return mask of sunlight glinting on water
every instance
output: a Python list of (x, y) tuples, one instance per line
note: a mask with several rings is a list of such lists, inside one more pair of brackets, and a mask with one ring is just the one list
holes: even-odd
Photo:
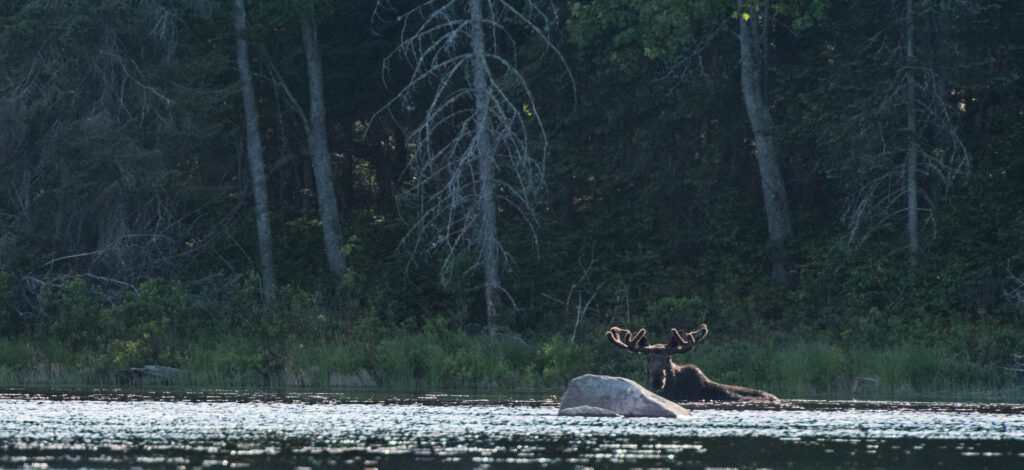
[(555, 407), (382, 405), (374, 404), (200, 403), (164, 402), (41, 401), (0, 400), (0, 436), (10, 439), (48, 437), (53, 440), (80, 439), (85, 441), (138, 438), (172, 440), (219, 439), (229, 435), (239, 439), (269, 435), (284, 437), (312, 437), (355, 444), (365, 438), (383, 438), (400, 441), (423, 438), (453, 438), (483, 434), (495, 438), (524, 435), (625, 436), (665, 435), (703, 437), (755, 436), (781, 438), (827, 437), (834, 438), (1024, 439), (1024, 416), (1016, 414), (898, 410), (695, 410), (692, 418), (680, 420), (660, 419), (585, 418), (557, 417)]
[[(689, 419), (558, 417), (556, 407), (484, 404), (433, 406), (418, 404), (231, 403), (227, 402), (43, 400), (3, 399), (0, 404), (0, 466), (51, 462), (60, 453), (63, 466), (79, 461), (92, 467), (124, 462), (142, 465), (198, 464), (206, 467), (257, 459), (271, 459), (292, 456), (338, 456), (343, 464), (401, 457), (436, 464), (569, 464), (663, 462), (683, 458), (700, 460), (710, 453), (729, 458), (721, 442), (741, 449), (748, 443), (764, 442), (793, 446), (825, 456), (835, 454), (837, 448), (863, 459), (885, 455), (920, 455), (940, 449), (959, 458), (1024, 460), (1024, 415), (1015, 408), (1006, 413), (975, 406), (902, 406), (898, 404), (844, 406), (791, 403), (780, 409), (695, 409)], [(762, 450), (759, 459), (771, 458), (770, 450)]]

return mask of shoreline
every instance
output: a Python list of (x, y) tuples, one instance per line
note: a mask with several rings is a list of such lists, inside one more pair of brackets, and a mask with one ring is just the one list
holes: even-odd
[[(218, 382), (192, 380), (187, 371), (183, 371), (181, 380), (165, 384), (117, 383), (108, 379), (110, 374), (85, 371), (66, 372), (62, 380), (32, 381), (17, 381), (18, 374), (6, 374), (0, 382), (0, 399), (16, 398), (125, 400), (140, 399), (147, 400), (252, 401), (336, 402), (343, 397), (345, 402), (385, 402), (415, 400), (442, 404), (466, 400), (505, 403), (525, 401), (534, 403), (549, 402), (556, 406), (565, 386), (505, 388), (484, 387), (374, 386), (352, 387), (313, 384), (305, 386), (284, 385), (285, 376), (271, 376), (271, 385), (259, 385), (259, 377), (249, 376)], [(778, 394), (783, 401), (832, 401), (858, 403), (878, 402), (977, 403), (1024, 403), (1024, 387), (1018, 385), (990, 386), (967, 384), (961, 387), (929, 388), (913, 388), (907, 383), (898, 383), (891, 387), (870, 392), (854, 394), (839, 390), (796, 389), (792, 385), (785, 387), (790, 392)], [(701, 406), (702, 402), (686, 404)]]

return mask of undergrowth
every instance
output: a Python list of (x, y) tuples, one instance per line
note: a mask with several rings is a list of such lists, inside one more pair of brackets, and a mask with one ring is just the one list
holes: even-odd
[[(628, 317), (591, 315), (580, 322), (545, 323), (488, 337), (466, 317), (466, 306), (456, 304), (442, 313), (410, 315), (383, 301), (341, 302), (338, 297), (289, 287), (281, 288), (272, 307), (262, 307), (255, 277), (217, 300), (189, 294), (178, 282), (150, 279), (114, 303), (98, 303), (84, 282), (73, 281), (44, 293), (44, 309), (54, 315), (0, 333), (0, 387), (117, 386), (117, 371), (153, 363), (181, 369), (175, 388), (255, 388), (296, 387), (315, 389), (362, 387), (407, 390), (501, 391), (514, 389), (561, 390), (571, 378), (588, 373), (621, 376), (644, 382), (644, 357), (611, 346), (603, 335), (611, 323), (631, 329), (648, 327), (651, 343), (667, 341), (667, 327), (709, 323), (712, 333), (695, 351), (676, 358), (676, 363), (693, 362), (714, 381), (764, 389), (782, 397), (851, 397), (946, 396), (991, 391), (1023, 396), (1021, 379), (1009, 368), (1013, 352), (1024, 350), (1017, 323), (986, 314), (970, 316), (936, 315), (924, 307), (895, 317), (870, 308), (848, 319), (824, 308), (817, 316), (793, 306), (813, 304), (764, 294), (762, 304), (740, 299), (733, 304), (696, 297), (665, 297)], [(768, 302), (782, 306), (773, 314), (724, 315), (719, 312), (767, 310)]]
[[(559, 390), (573, 377), (588, 373), (623, 376), (644, 383), (644, 358), (615, 348), (600, 340), (573, 345), (560, 336), (531, 341), (514, 336), (490, 337), (446, 329), (442, 320), (420, 331), (391, 331), (388, 335), (344, 336), (338, 342), (317, 344), (289, 343), (280, 364), (269, 366), (259, 342), (243, 335), (229, 335), (187, 346), (179, 355), (180, 361), (167, 364), (184, 370), (175, 386), (189, 388), (299, 387), (325, 389), (351, 386), (336, 384), (335, 378), (365, 370), (374, 381), (374, 387), (395, 390), (440, 390), (495, 391), (516, 389)], [(879, 348), (849, 347), (812, 340), (801, 340), (778, 344), (743, 341), (711, 341), (686, 355), (675, 358), (678, 363), (691, 362), (701, 367), (712, 380), (760, 388), (787, 398), (827, 396), (838, 397), (954, 396), (987, 391), (1024, 392), (1017, 378), (1008, 370), (964, 360), (940, 348), (896, 343)], [(72, 354), (58, 345), (0, 338), (0, 387), (116, 385), (109, 372), (109, 360), (102, 352), (84, 351)], [(856, 389), (858, 383), (866, 381), (873, 386)]]

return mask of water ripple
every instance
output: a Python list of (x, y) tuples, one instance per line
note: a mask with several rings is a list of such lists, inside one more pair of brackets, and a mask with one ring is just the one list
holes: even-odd
[(425, 468), (534, 465), (574, 467), (578, 465), (667, 465), (700, 468), (710, 465), (771, 468), (797, 464), (804, 467), (912, 467), (939, 464), (977, 468), (1024, 468), (1024, 414), (1018, 405), (935, 404), (870, 402), (789, 402), (781, 408), (697, 407), (691, 419), (559, 417), (549, 402), (521, 404), (451, 403), (442, 406), (419, 403), (337, 403), (130, 401), (63, 400), (0, 398), (0, 466), (101, 467), (192, 467), (352, 465)]

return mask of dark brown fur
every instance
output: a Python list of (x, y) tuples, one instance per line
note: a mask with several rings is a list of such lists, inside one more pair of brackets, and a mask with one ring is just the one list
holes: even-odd
[(645, 338), (646, 330), (641, 330), (634, 334), (624, 329), (613, 327), (607, 334), (610, 341), (617, 346), (645, 355), (648, 380), (652, 389), (656, 394), (674, 401), (733, 401), (778, 403), (779, 399), (773, 395), (763, 391), (739, 386), (723, 384), (712, 381), (697, 367), (691, 364), (678, 365), (673, 362), (670, 356), (691, 350), (709, 333), (705, 324), (699, 328), (684, 335), (673, 329), (669, 343), (649, 345)]

